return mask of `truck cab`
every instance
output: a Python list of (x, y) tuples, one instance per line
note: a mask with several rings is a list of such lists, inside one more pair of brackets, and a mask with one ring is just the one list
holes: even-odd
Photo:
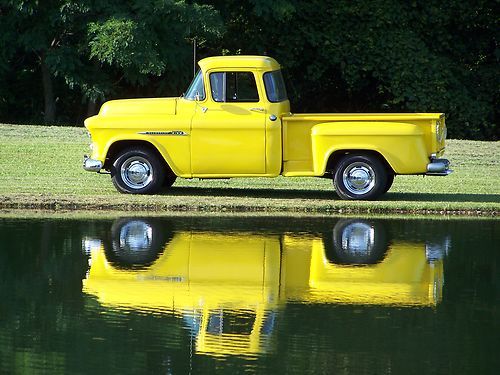
[(282, 165), (282, 134), (281, 117), (291, 111), (279, 65), (274, 59), (256, 57), (240, 58), (214, 57), (200, 61), (200, 71), (185, 96), (185, 100), (194, 100), (197, 104), (191, 124), (191, 171), (193, 177), (217, 177), (258, 176), (274, 177), (280, 174)]

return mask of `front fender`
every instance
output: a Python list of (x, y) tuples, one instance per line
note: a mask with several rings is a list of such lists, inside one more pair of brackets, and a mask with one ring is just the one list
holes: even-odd
[[(185, 148), (183, 145), (174, 144), (171, 139), (164, 140), (165, 137), (145, 134), (141, 134), (137, 129), (131, 129), (123, 128), (118, 132), (114, 129), (101, 129), (93, 134), (93, 142), (92, 159), (99, 160), (104, 164), (112, 146), (118, 142), (137, 142), (146, 143), (152, 146), (158, 151), (175, 174), (181, 177), (190, 177), (189, 155), (186, 155)], [(168, 142), (173, 143), (170, 145), (175, 150), (170, 150)], [(174, 158), (175, 154), (179, 157)], [(180, 156), (185, 155), (184, 159)]]

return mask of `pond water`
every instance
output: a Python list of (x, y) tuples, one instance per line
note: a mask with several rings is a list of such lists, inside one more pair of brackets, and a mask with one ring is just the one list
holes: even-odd
[(347, 218), (297, 219), (293, 218), (251, 217), (247, 218), (193, 217), (160, 218), (134, 217), (105, 220), (0, 219), (0, 373), (29, 373), (66, 374), (113, 373), (193, 374), (223, 372), (227, 373), (430, 374), (495, 373), (499, 368), (499, 303), (500, 299), (499, 220), (438, 220)]

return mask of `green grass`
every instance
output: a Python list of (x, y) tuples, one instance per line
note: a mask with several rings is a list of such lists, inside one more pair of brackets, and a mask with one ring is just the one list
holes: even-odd
[(451, 214), (496, 216), (500, 211), (500, 142), (486, 142), (451, 140), (447, 143), (447, 157), (451, 160), (454, 173), (445, 177), (397, 176), (391, 190), (380, 201), (368, 202), (341, 201), (334, 193), (331, 180), (316, 178), (251, 178), (224, 180), (190, 180), (178, 179), (173, 188), (160, 195), (150, 196), (124, 195), (115, 190), (108, 176), (85, 172), (82, 168), (82, 155), (88, 152), (89, 141), (84, 128), (11, 125), (0, 125), (0, 209), (26, 209), (151, 211), (162, 212), (168, 211), (300, 213), (372, 213)]

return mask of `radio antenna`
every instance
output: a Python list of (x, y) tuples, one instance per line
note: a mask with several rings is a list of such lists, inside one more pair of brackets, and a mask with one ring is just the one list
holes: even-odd
[(193, 38), (193, 78), (196, 74), (196, 38)]

